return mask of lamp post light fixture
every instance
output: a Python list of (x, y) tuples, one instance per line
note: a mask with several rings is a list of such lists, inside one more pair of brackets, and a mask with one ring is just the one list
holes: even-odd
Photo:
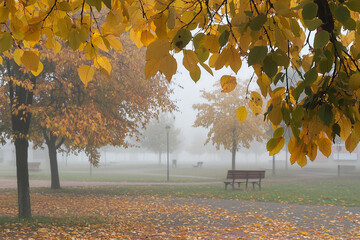
[(168, 125), (166, 125), (165, 130), (166, 130), (167, 138), (167, 180), (169, 183), (169, 136), (170, 128), (172, 128)]

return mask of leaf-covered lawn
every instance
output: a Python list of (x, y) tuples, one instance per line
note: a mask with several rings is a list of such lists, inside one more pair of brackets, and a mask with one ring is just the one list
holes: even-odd
[[(121, 186), (84, 188), (80, 187), (64, 188), (58, 191), (42, 188), (34, 188), (31, 195), (33, 219), (17, 220), (17, 196), (15, 190), (0, 190), (0, 239), (18, 239), (23, 238), (46, 239), (79, 239), (191, 239), (225, 239), (249, 239), (360, 239), (360, 207), (343, 207), (346, 206), (360, 206), (359, 199), (359, 178), (345, 179), (341, 178), (295, 182), (264, 183), (262, 191), (225, 191), (223, 185), (185, 186)], [(293, 205), (287, 203), (298, 203)]]
[(0, 239), (9, 239), (31, 238), (36, 239), (95, 239), (206, 239), (223, 238), (233, 239), (237, 238), (274, 239), (324, 239), (359, 238), (359, 208), (347, 208), (292, 205), (273, 203), (262, 203), (222, 200), (210, 200), (195, 198), (181, 198), (144, 195), (110, 194), (96, 194), (83, 191), (78, 194), (73, 188), (73, 192), (31, 193), (33, 214), (34, 218), (26, 220), (16, 220), (17, 205), (17, 195), (11, 192), (3, 192), (0, 196)]

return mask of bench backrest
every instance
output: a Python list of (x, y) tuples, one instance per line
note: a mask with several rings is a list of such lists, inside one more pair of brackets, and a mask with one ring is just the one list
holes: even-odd
[(265, 177), (265, 170), (228, 170), (227, 177), (227, 179), (261, 179)]

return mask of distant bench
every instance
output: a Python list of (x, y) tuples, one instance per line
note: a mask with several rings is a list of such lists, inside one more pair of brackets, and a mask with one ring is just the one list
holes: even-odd
[(197, 165), (193, 165), (194, 168), (201, 168), (203, 164), (203, 162), (197, 162)]
[(226, 191), (228, 185), (232, 185), (232, 189), (234, 190), (235, 183), (236, 184), (238, 184), (239, 189), (241, 183), (245, 183), (246, 187), (246, 191), (248, 188), (248, 183), (252, 183), (253, 188), (253, 190), (256, 183), (259, 187), (260, 192), (261, 190), (261, 181), (265, 176), (265, 170), (228, 170), (226, 181), (224, 181), (225, 185), (225, 189)]
[(40, 169), (40, 162), (28, 162), (28, 170), (31, 171), (39, 171)]

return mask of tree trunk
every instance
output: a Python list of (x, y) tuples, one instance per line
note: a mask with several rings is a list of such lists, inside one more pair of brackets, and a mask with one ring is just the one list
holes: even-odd
[(232, 153), (232, 170), (235, 170), (236, 169), (235, 164), (236, 150), (236, 145), (237, 147), (236, 140), (233, 140)]
[(159, 151), (159, 157), (158, 164), (161, 165), (161, 151)]
[(57, 139), (56, 137), (51, 135), (49, 141), (47, 142), (49, 155), (50, 162), (51, 180), (51, 189), (60, 189), (60, 183), (58, 169), (57, 155), (56, 140)]
[(5, 60), (6, 67), (6, 75), (10, 78), (9, 85), (9, 97), (11, 114), (12, 132), (14, 136), (16, 156), (17, 178), (18, 202), (18, 213), (19, 217), (31, 217), (30, 192), (29, 185), (28, 162), (28, 136), (31, 119), (31, 113), (27, 108), (32, 105), (33, 97), (33, 92), (27, 88), (19, 84), (14, 84), (12, 78), (20, 80), (29, 79), (35, 89), (36, 79), (33, 75), (24, 74), (14, 62), (7, 59)]
[(28, 162), (28, 140), (24, 138), (16, 138), (15, 141), (16, 158), (17, 176), (18, 201), (18, 216), (22, 218), (27, 217), (31, 217), (30, 193), (29, 185)]

